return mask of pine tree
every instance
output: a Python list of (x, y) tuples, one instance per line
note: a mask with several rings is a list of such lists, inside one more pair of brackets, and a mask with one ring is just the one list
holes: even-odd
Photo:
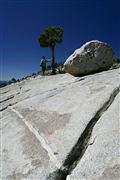
[(38, 41), (41, 47), (45, 48), (46, 47), (50, 48), (52, 53), (52, 63), (51, 61), (52, 67), (52, 74), (55, 74), (55, 57), (54, 53), (56, 44), (58, 44), (62, 43), (63, 35), (63, 29), (59, 27), (50, 27), (46, 29), (45, 28), (44, 32), (41, 33), (38, 39)]

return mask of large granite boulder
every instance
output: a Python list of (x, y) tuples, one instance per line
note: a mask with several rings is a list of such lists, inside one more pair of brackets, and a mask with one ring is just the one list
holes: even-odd
[(88, 42), (85, 44), (80, 48), (74, 51), (74, 53), (68, 57), (68, 58), (64, 64), (64, 67), (65, 71), (75, 76), (80, 76), (84, 75), (98, 72), (109, 69), (112, 65), (115, 59), (115, 57), (112, 49), (110, 46), (103, 42), (101, 42), (97, 40), (93, 40), (93, 41)]

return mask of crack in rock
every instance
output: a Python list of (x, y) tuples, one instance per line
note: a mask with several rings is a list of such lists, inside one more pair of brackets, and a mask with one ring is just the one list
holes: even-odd
[(52, 173), (46, 178), (49, 180), (66, 180), (67, 177), (77, 165), (79, 161), (80, 161), (89, 145), (89, 141), (91, 137), (93, 129), (95, 125), (101, 117), (104, 112), (108, 109), (113, 102), (115, 98), (120, 91), (120, 87), (117, 87), (110, 96), (109, 98), (104, 104), (96, 113), (95, 115), (90, 121), (87, 125), (83, 132), (79, 138), (77, 142), (72, 149), (68, 155), (63, 163), (63, 164), (60, 169), (58, 169)]
[(2, 103), (11, 99), (15, 97), (13, 95), (1, 101), (0, 102), (1, 103)]
[(5, 94), (9, 92), (9, 89), (8, 91), (0, 92), (1, 95)]
[(12, 106), (18, 103), (16, 102), (12, 103), (11, 105), (11, 103), (4, 107), (0, 109), (0, 113), (1, 112), (5, 110), (10, 106)]
[(85, 78), (78, 78), (74, 83), (85, 80)]

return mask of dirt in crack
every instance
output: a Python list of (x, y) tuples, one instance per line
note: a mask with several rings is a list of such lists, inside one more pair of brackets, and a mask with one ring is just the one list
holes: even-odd
[(95, 115), (90, 121), (81, 135), (77, 142), (74, 146), (64, 162), (63, 163), (62, 167), (49, 175), (48, 180), (66, 180), (66, 178), (76, 166), (83, 156), (86, 150), (89, 145), (89, 141), (94, 127), (95, 125), (102, 115), (110, 106), (119, 92), (120, 91), (120, 87), (114, 90), (114, 91), (109, 98), (107, 102), (97, 111)]

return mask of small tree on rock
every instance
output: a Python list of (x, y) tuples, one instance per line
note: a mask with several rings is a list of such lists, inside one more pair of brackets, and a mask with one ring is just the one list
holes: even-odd
[(50, 48), (52, 53), (52, 63), (51, 61), (52, 65), (52, 74), (55, 74), (55, 58), (54, 54), (55, 46), (56, 44), (60, 44), (62, 42), (63, 36), (63, 29), (59, 27), (50, 27), (46, 29), (45, 28), (44, 32), (41, 33), (38, 39), (38, 41), (41, 47), (44, 47), (42, 48), (46, 47)]

